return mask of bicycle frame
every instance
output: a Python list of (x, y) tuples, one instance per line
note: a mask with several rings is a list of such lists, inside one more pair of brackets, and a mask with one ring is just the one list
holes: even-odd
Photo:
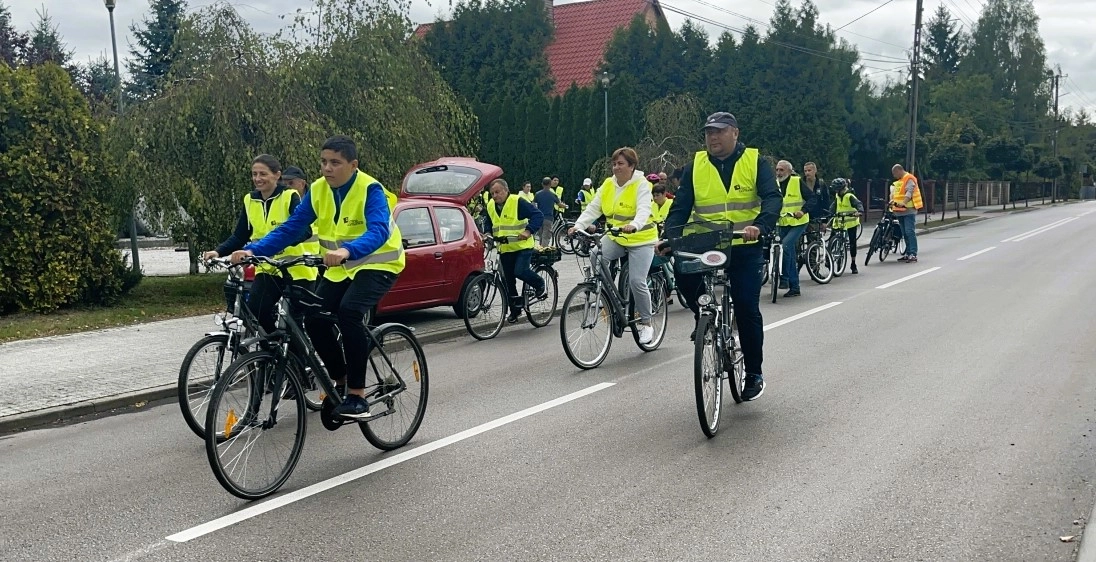
[(626, 307), (624, 293), (626, 289), (624, 267), (627, 263), (627, 255), (620, 260), (620, 271), (619, 288), (610, 269), (610, 265), (603, 255), (602, 250), (601, 237), (608, 235), (611, 231), (607, 231), (596, 237), (585, 232), (576, 230), (576, 233), (581, 233), (590, 244), (597, 248), (596, 252), (590, 251), (590, 266), (584, 268), (585, 278), (583, 283), (594, 285), (596, 294), (600, 294), (603, 289), (609, 297), (609, 304), (612, 311), (614, 337), (621, 337), (626, 326), (631, 323), (626, 317)]

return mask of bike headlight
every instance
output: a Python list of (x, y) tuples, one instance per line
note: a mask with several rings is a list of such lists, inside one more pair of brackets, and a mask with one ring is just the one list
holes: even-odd
[(711, 295), (707, 294), (703, 294), (698, 297), (697, 301), (700, 306), (707, 306), (712, 303), (712, 299)]

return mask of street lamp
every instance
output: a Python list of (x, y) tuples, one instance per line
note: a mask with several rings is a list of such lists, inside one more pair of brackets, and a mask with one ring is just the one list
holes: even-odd
[[(108, 9), (110, 21), (114, 67), (117, 82), (116, 86), (117, 92), (118, 114), (120, 119), (124, 110), (123, 101), (123, 96), (117, 49), (115, 26), (113, 14), (116, 4), (116, 0), (104, 0), (105, 7)], [(133, 271), (141, 272), (138, 251), (138, 245), (136, 240), (137, 234), (135, 215), (135, 209), (131, 209), (129, 221), (130, 245)]]
[(608, 71), (603, 71), (599, 79), (604, 91), (604, 142), (606, 155), (609, 155), (608, 144), (608, 126), (609, 122), (608, 101), (608, 91), (610, 83), (613, 77)]

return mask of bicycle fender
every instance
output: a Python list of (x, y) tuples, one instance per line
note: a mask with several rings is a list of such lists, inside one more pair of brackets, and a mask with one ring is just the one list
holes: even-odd
[(217, 336), (222, 335), (227, 337), (230, 334), (226, 331), (215, 331), (213, 332), (207, 332), (206, 331), (205, 336)]

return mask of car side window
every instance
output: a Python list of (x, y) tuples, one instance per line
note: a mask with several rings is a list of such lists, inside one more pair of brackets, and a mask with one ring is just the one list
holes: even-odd
[(433, 221), (428, 208), (424, 207), (410, 208), (402, 210), (397, 217), (396, 222), (401, 232), (404, 248), (412, 248), (432, 245), (436, 244)]
[(464, 214), (460, 209), (444, 207), (435, 207), (435, 211), (440, 229), (443, 243), (459, 241), (464, 238), (466, 222)]

